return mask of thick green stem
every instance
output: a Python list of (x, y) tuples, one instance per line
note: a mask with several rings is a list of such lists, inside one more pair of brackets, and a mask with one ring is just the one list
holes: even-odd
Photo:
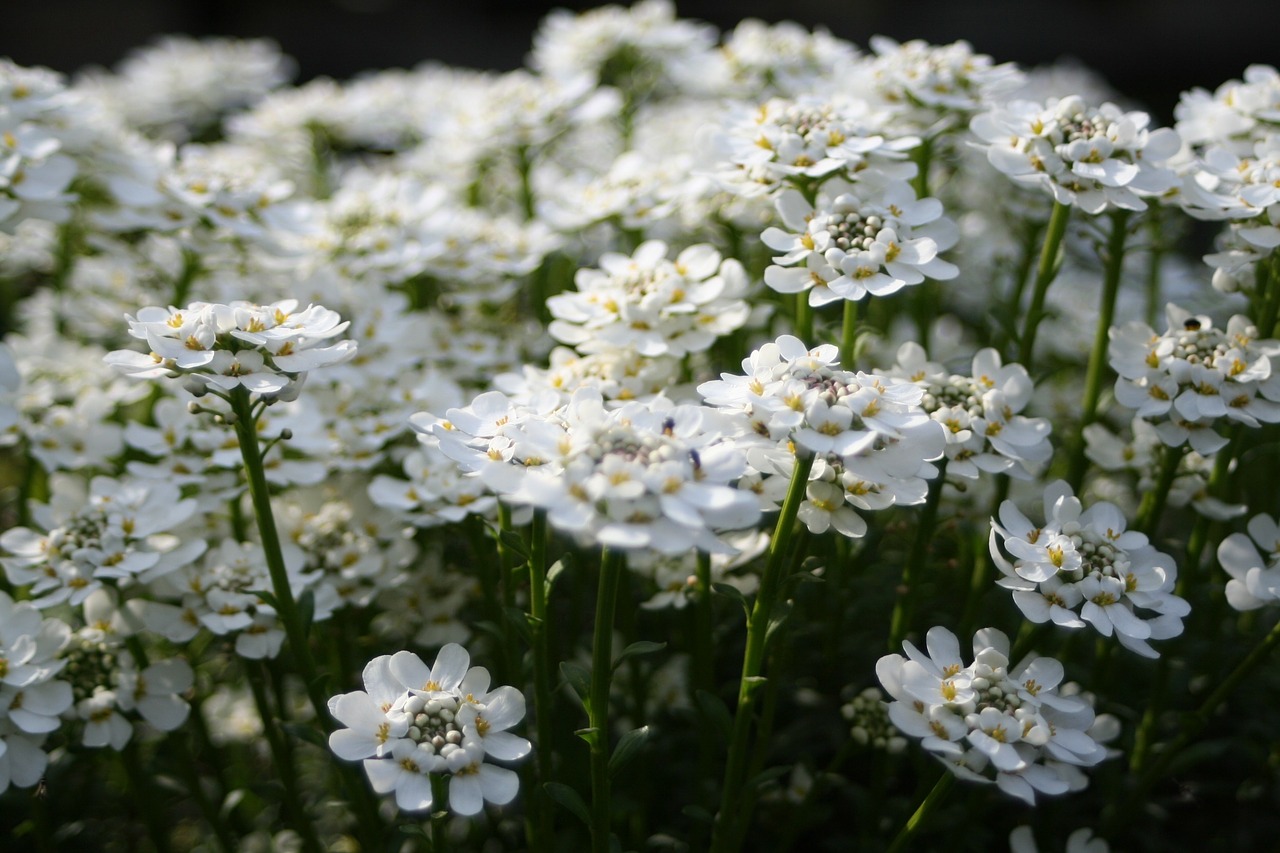
[(814, 456), (807, 454), (796, 458), (789, 488), (778, 519), (755, 601), (747, 622), (747, 636), (738, 695), (725, 771), (720, 810), (713, 829), (712, 850), (721, 853), (734, 849), (734, 840), (738, 837), (737, 826), (746, 824), (749, 817), (741, 807), (745, 768), (750, 757), (749, 743), (757, 691), (763, 680), (760, 676), (771, 614), (800, 506), (805, 497)]
[(796, 294), (795, 311), (795, 336), (808, 346), (812, 346), (813, 324), (813, 309), (809, 302), (809, 291), (803, 291)]
[(1030, 371), (1038, 327), (1044, 315), (1044, 305), (1047, 292), (1061, 265), (1062, 245), (1070, 215), (1070, 206), (1055, 202), (1047, 228), (1037, 266), (1031, 303), (1027, 313), (1019, 345), (1019, 362)]
[(234, 425), (244, 464), (260, 539), (271, 578), (276, 610), (284, 626), (288, 642), (319, 723), (327, 730), (332, 730), (334, 725), (328, 711), (324, 690), (311, 653), (305, 626), (291, 587), (272, 510), (254, 414), (249, 392), (242, 386), (237, 386), (229, 396), (235, 418)]
[(1088, 466), (1084, 430), (1095, 421), (1103, 384), (1102, 380), (1107, 362), (1107, 352), (1121, 277), (1130, 215), (1128, 211), (1119, 210), (1111, 214), (1111, 229), (1104, 256), (1104, 275), (1097, 327), (1087, 369), (1084, 395), (1082, 403), (1079, 432), (1072, 450), (1067, 480), (1075, 493), (1079, 493)]
[(538, 510), (533, 517), (530, 535), (529, 585), (530, 629), (532, 647), (534, 718), (536, 737), (535, 750), (538, 784), (530, 795), (533, 814), (528, 829), (533, 849), (545, 849), (553, 840), (553, 810), (543, 794), (543, 785), (553, 780), (553, 752), (552, 730), (553, 708), (548, 631), (550, 626), (548, 614), (547, 562), (547, 523), (544, 511)]
[(268, 696), (266, 682), (266, 666), (262, 662), (245, 661), (245, 670), (272, 758), (276, 776), (282, 785), (283, 797), (283, 807), (293, 828), (298, 832), (304, 848), (309, 853), (318, 853), (322, 848), (316, 835), (314, 826), (304, 808), (298, 786), (299, 775), (294, 764), (292, 750)]
[(433, 804), (430, 822), (431, 826), (432, 853), (446, 853), (449, 848), (447, 833), (448, 811), (448, 778), (441, 774), (431, 774), (430, 778), (433, 797)]
[(592, 853), (610, 853), (611, 815), (609, 766), (610, 749), (609, 706), (612, 670), (612, 636), (618, 587), (625, 570), (625, 554), (604, 547), (602, 554), (596, 606), (588, 713), (590, 732), (590, 770), (592, 798)]
[(840, 363), (844, 370), (855, 370), (856, 358), (857, 330), (865, 304), (862, 300), (855, 301), (845, 300), (843, 309), (842, 330), (842, 340), (840, 352)]
[(938, 475), (930, 484), (928, 492), (908, 558), (903, 567), (899, 591), (892, 614), (889, 638), (889, 648), (891, 652), (899, 649), (908, 629), (914, 598), (912, 587), (916, 568), (923, 564), (933, 537), (941, 495), (945, 485), (947, 457), (937, 463)]
[(955, 776), (949, 771), (944, 771), (941, 777), (898, 834), (888, 849), (886, 853), (901, 853), (906, 850), (913, 836), (925, 822), (930, 814), (945, 797), (952, 786)]
[(1135, 521), (1134, 528), (1152, 538), (1159, 524), (1182, 457), (1185, 451), (1185, 447), (1164, 446), (1161, 464), (1156, 485), (1143, 496)]
[(153, 775), (144, 770), (138, 755), (138, 744), (135, 740), (126, 745), (118, 754), (125, 770), (131, 792), (137, 809), (146, 827), (148, 834), (157, 853), (168, 853), (170, 846), (168, 832), (162, 820), (163, 810), (156, 800), (157, 794), (152, 785)]

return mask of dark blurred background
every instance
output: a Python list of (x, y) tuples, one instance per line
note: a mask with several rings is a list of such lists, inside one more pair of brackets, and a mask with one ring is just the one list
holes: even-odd
[[(826, 26), (835, 34), (865, 47), (869, 36), (880, 33), (899, 39), (921, 38), (940, 44), (963, 38), (998, 60), (1034, 65), (1069, 56), (1100, 72), (1113, 86), (1149, 107), (1163, 121), (1168, 122), (1180, 91), (1197, 85), (1212, 89), (1225, 80), (1239, 77), (1248, 63), (1280, 64), (1280, 3), (1275, 0), (1095, 0), (1044, 2), (1021, 0), (851, 0), (839, 3), (816, 0), (686, 0), (678, 3), (679, 14), (728, 29), (745, 16)], [(498, 0), (435, 2), (428, 0), (21, 0), (0, 3), (0, 52), (25, 65), (44, 65), (70, 73), (87, 65), (113, 66), (131, 49), (165, 33), (273, 38), (299, 62), (299, 82), (321, 75), (346, 78), (362, 70), (412, 66), (429, 59), (460, 66), (506, 70), (522, 64), (538, 21), (555, 5), (581, 10), (603, 4), (590, 2), (550, 3)]]

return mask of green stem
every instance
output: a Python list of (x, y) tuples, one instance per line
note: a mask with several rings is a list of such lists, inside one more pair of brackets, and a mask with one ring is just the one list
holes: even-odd
[(517, 161), (519, 176), (519, 201), (524, 220), (528, 222), (534, 219), (536, 209), (531, 177), (532, 167), (532, 162), (528, 145), (521, 145), (516, 148)]
[(1079, 493), (1088, 466), (1084, 430), (1095, 421), (1103, 384), (1102, 380), (1107, 362), (1107, 352), (1121, 277), (1130, 212), (1123, 209), (1111, 213), (1111, 229), (1104, 256), (1104, 275), (1098, 322), (1088, 364), (1079, 430), (1070, 460), (1067, 480), (1075, 493)]
[(922, 140), (920, 145), (911, 153), (912, 160), (917, 164), (918, 170), (916, 176), (910, 181), (918, 199), (922, 199), (928, 196), (930, 190), (929, 183), (929, 174), (935, 141), (931, 138), (927, 137)]
[(908, 558), (903, 566), (899, 591), (892, 614), (889, 638), (889, 648), (891, 652), (899, 649), (906, 635), (912, 612), (913, 595), (912, 585), (916, 568), (922, 566), (933, 538), (941, 495), (945, 486), (947, 460), (945, 456), (937, 463), (938, 475), (930, 483), (928, 492)]
[(1036, 270), (1032, 300), (1026, 316), (1019, 347), (1019, 361), (1030, 373), (1037, 329), (1044, 315), (1044, 305), (1047, 292), (1061, 265), (1062, 246), (1071, 210), (1070, 206), (1055, 202), (1049, 221)]
[(1190, 743), (1195, 736), (1209, 721), (1212, 714), (1230, 695), (1240, 683), (1262, 664), (1280, 642), (1280, 622), (1276, 622), (1266, 637), (1236, 667), (1203, 702), (1198, 709), (1188, 715), (1183, 724), (1183, 731), (1159, 752), (1147, 767), (1134, 790), (1130, 794), (1127, 807), (1116, 811), (1112, 816), (1113, 821), (1126, 820), (1133, 814), (1137, 804), (1155, 782), (1166, 776), (1168, 769), (1176, 755)]
[(170, 849), (169, 838), (161, 818), (164, 812), (151, 783), (152, 775), (144, 770), (137, 753), (139, 747), (135, 739), (119, 752), (120, 759), (126, 773), (131, 793), (157, 853), (166, 853)]
[(618, 587), (625, 570), (625, 554), (603, 547), (596, 604), (588, 714), (590, 733), (590, 776), (592, 796), (592, 853), (610, 853), (611, 814), (609, 768), (610, 744), (609, 712), (612, 669), (612, 635)]
[(553, 810), (542, 793), (542, 786), (553, 779), (553, 764), (551, 671), (548, 634), (550, 623), (548, 613), (547, 564), (547, 524), (545, 512), (539, 509), (532, 519), (530, 535), (529, 583), (530, 629), (532, 644), (533, 693), (536, 740), (535, 750), (538, 784), (529, 798), (533, 813), (528, 828), (533, 849), (545, 849), (553, 840)]
[(796, 458), (789, 488), (778, 519), (755, 601), (747, 622), (747, 636), (738, 695), (725, 771), (720, 810), (713, 829), (712, 850), (721, 853), (733, 849), (738, 825), (745, 825), (748, 816), (742, 808), (742, 789), (746, 764), (750, 756), (749, 743), (757, 691), (763, 680), (760, 676), (771, 613), (800, 505), (805, 496), (814, 458), (810, 453)]
[(901, 853), (906, 850), (913, 836), (928, 818), (930, 814), (945, 797), (952, 786), (955, 778), (951, 772), (944, 770), (943, 774), (898, 834), (888, 849), (886, 853)]
[(1133, 528), (1146, 534), (1149, 538), (1153, 538), (1164, 511), (1168, 496), (1176, 476), (1185, 448), (1181, 447), (1164, 446), (1161, 464), (1156, 485), (1143, 496)]
[[(991, 530), (988, 525), (982, 525), (980, 529), (984, 532), (976, 535), (979, 541), (975, 543), (975, 553), (969, 587), (961, 621), (960, 636), (969, 636), (973, 631), (980, 607), (981, 598), (988, 588), (992, 560), (989, 554), (987, 533)], [(1001, 505), (1008, 497), (1011, 481), (1007, 474), (996, 475), (995, 490), (989, 515), (993, 519), (998, 518)]]
[(796, 295), (795, 336), (808, 346), (812, 346), (813, 324), (813, 309), (809, 302), (809, 291), (802, 291)]
[(432, 853), (447, 853), (449, 846), (447, 835), (448, 809), (448, 779), (444, 775), (432, 773), (430, 777), (433, 796), (433, 806), (430, 820), (432, 844)]
[(329, 714), (323, 686), (311, 653), (305, 626), (291, 587), (272, 510), (250, 393), (242, 386), (238, 386), (228, 395), (235, 418), (234, 425), (246, 472), (259, 535), (271, 578), (276, 610), (283, 624), (289, 645), (320, 725), (330, 732), (335, 726)]
[(840, 352), (840, 364), (844, 370), (854, 370), (856, 361), (855, 357), (858, 325), (866, 302), (861, 300), (855, 301), (845, 300), (843, 308), (842, 335), (842, 340)]
[(315, 833), (315, 828), (303, 806), (298, 784), (299, 775), (294, 763), (292, 750), (268, 696), (266, 682), (266, 665), (260, 661), (244, 661), (245, 670), (272, 758), (275, 771), (283, 790), (283, 807), (293, 828), (299, 833), (304, 849), (312, 853), (318, 853), (322, 848)]

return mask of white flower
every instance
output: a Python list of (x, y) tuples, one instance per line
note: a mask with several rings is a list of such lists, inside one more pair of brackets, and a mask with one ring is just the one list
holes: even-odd
[(525, 717), (525, 698), (516, 688), (503, 686), (489, 691), (490, 675), (481, 667), (469, 668), (469, 655), (460, 645), (446, 643), (430, 668), (413, 652), (403, 651), (375, 658), (364, 669), (366, 690), (337, 695), (328, 700), (331, 714), (346, 727), (330, 734), (330, 749), (343, 760), (361, 760), (375, 792), (395, 794), (397, 806), (408, 811), (428, 810), (433, 804), (430, 774), (449, 775), (449, 808), (466, 817), (481, 812), (485, 800), (501, 806), (512, 801), (518, 791), (518, 778), (514, 771), (485, 762), (486, 756), (506, 762), (526, 757), (532, 745), (525, 739), (506, 731)]
[(1248, 535), (1237, 532), (1226, 537), (1219, 545), (1217, 553), (1220, 565), (1231, 577), (1226, 586), (1225, 592), (1229, 605), (1240, 611), (1257, 609), (1280, 599), (1280, 525), (1274, 517), (1260, 513), (1250, 519), (1247, 526)]
[(1039, 104), (1018, 100), (974, 117), (970, 126), (994, 167), (1022, 185), (1043, 187), (1058, 203), (1077, 207), (1087, 214), (1097, 214), (1109, 209), (1145, 210), (1144, 198), (1161, 194), (1177, 185), (1176, 174), (1162, 165), (1178, 151), (1181, 141), (1172, 129), (1147, 130), (1149, 116), (1140, 112), (1125, 112), (1109, 102), (1093, 108), (1078, 97), (1072, 96)]
[(1055, 659), (1034, 657), (1015, 667), (1010, 667), (1008, 637), (994, 628), (983, 629), (973, 637), (974, 662), (966, 665), (960, 657), (958, 641), (951, 632), (937, 626), (928, 632), (928, 657), (908, 643), (903, 645), (909, 657), (893, 654), (881, 658), (876, 665), (877, 676), (894, 700), (887, 709), (892, 722), (908, 736), (922, 738), (922, 746), (964, 780), (995, 783), (1006, 793), (1034, 805), (1036, 793), (1055, 794), (1065, 793), (1073, 766), (1089, 767), (1101, 761), (1107, 754), (1087, 733), (1095, 718), (1091, 706), (1079, 699), (1062, 695), (1058, 689), (1064, 670)]
[[(1015, 603), (1028, 619), (1039, 624), (1050, 621), (1063, 627), (1078, 628), (1089, 622), (1106, 637), (1114, 633), (1121, 644), (1146, 657), (1159, 656), (1146, 640), (1165, 639), (1182, 633), (1182, 618), (1190, 612), (1186, 601), (1173, 594), (1177, 567), (1169, 555), (1156, 551), (1143, 533), (1126, 530), (1126, 519), (1115, 505), (1101, 501), (1085, 510), (1064, 481), (1056, 481), (1045, 488), (1043, 499), (1045, 522), (1034, 525), (1010, 500), (1001, 504), (999, 523), (993, 519), (989, 552), (1002, 575), (997, 584), (1012, 591)], [(1138, 609), (1153, 611), (1155, 615), (1146, 618), (1136, 615)]]
[(751, 310), (743, 299), (748, 283), (742, 265), (733, 259), (724, 260), (710, 245), (701, 244), (682, 250), (673, 262), (667, 259), (667, 244), (653, 239), (641, 245), (631, 257), (609, 252), (600, 258), (601, 270), (580, 269), (574, 279), (577, 291), (558, 294), (547, 299), (547, 307), (554, 319), (548, 328), (553, 337), (585, 354), (614, 350), (631, 350), (644, 357), (679, 356), (706, 350), (716, 339), (744, 325)]

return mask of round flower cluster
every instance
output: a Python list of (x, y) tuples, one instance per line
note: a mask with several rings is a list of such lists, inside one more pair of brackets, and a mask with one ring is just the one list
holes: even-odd
[(990, 56), (974, 53), (969, 42), (960, 41), (947, 45), (931, 45), (921, 39), (900, 43), (884, 36), (872, 36), (870, 46), (875, 53), (867, 70), (855, 77), (855, 87), (865, 80), (873, 93), (872, 102), (884, 102), (896, 107), (895, 126), (909, 127), (922, 136), (931, 137), (951, 130), (1022, 83), (1023, 75), (1014, 63), (994, 64)]
[(477, 815), (487, 801), (501, 806), (513, 800), (519, 788), (516, 772), (484, 761), (487, 756), (503, 762), (524, 758), (532, 748), (528, 740), (506, 731), (525, 717), (525, 698), (515, 687), (505, 686), (490, 690), (490, 674), (482, 667), (469, 667), (470, 657), (463, 647), (450, 642), (441, 649), (433, 666), (428, 667), (417, 655), (407, 651), (375, 657), (363, 671), (364, 690), (333, 696), (328, 704), (331, 715), (345, 727), (330, 734), (329, 747), (340, 759), (362, 762), (373, 788), (380, 794), (394, 793), (397, 807), (409, 811), (429, 810), (433, 807), (432, 776), (449, 776), (448, 805), (459, 815)]
[(1229, 228), (1219, 239), (1219, 251), (1205, 257), (1205, 261), (1215, 269), (1214, 286), (1229, 291), (1237, 289), (1241, 280), (1252, 272), (1253, 265), (1280, 245), (1280, 134), (1272, 133), (1257, 141), (1249, 151), (1239, 155), (1227, 146), (1212, 146), (1197, 159), (1184, 185), (1180, 201), (1185, 212), (1199, 220), (1229, 221)]
[(734, 259), (722, 260), (716, 249), (704, 244), (686, 248), (672, 261), (667, 259), (668, 246), (655, 239), (642, 244), (632, 256), (606, 252), (599, 261), (601, 269), (580, 269), (575, 276), (577, 291), (558, 294), (547, 299), (547, 307), (554, 318), (549, 327), (551, 335), (585, 354), (630, 349), (645, 357), (679, 356), (708, 349), (716, 338), (740, 328), (747, 320), (751, 310), (742, 297), (746, 295), (747, 277), (742, 265)]
[(55, 481), (53, 502), (33, 507), (34, 520), (47, 531), (43, 533), (24, 527), (13, 527), (0, 535), (0, 547), (11, 556), (0, 559), (10, 584), (27, 587), (35, 605), (43, 609), (66, 602), (78, 606), (105, 582), (121, 586), (169, 573), (197, 558), (206, 547), (202, 539), (185, 542), (167, 532), (183, 523), (197, 511), (197, 500), (181, 498), (179, 486), (163, 480), (117, 480), (101, 475), (92, 479), (88, 496), (69, 495), (74, 480)]
[(44, 618), (31, 602), (15, 602), (5, 591), (0, 591), (0, 794), (12, 784), (22, 788), (34, 786), (44, 773), (49, 758), (42, 748), (45, 736), (60, 727), (59, 716), (72, 706), (73, 696), (70, 684), (58, 678), (67, 662), (57, 656), (70, 639), (71, 629), (61, 620)]
[(765, 272), (765, 283), (780, 293), (809, 292), (809, 304), (817, 306), (842, 299), (856, 301), (870, 296), (885, 296), (929, 278), (943, 280), (957, 277), (958, 269), (937, 255), (954, 245), (959, 235), (956, 226), (943, 215), (942, 204), (933, 198), (918, 199), (910, 185), (903, 181), (891, 181), (878, 189), (868, 182), (853, 185), (837, 179), (825, 185), (813, 207), (795, 190), (784, 191), (775, 203), (788, 232), (773, 226), (763, 232), (760, 239), (772, 249), (783, 252)]
[(1231, 577), (1226, 586), (1225, 592), (1228, 603), (1234, 608), (1241, 611), (1256, 609), (1280, 599), (1280, 525), (1275, 518), (1265, 514), (1258, 514), (1249, 520), (1247, 526), (1248, 534), (1233, 533), (1221, 542), (1218, 548), (1218, 559), (1223, 568)]
[(353, 358), (357, 347), (352, 340), (320, 345), (348, 328), (335, 312), (314, 304), (297, 313), (297, 300), (288, 299), (263, 306), (241, 301), (224, 304), (193, 302), (187, 309), (147, 307), (128, 317), (131, 336), (146, 341), (152, 352), (146, 355), (130, 350), (117, 350), (106, 355), (106, 363), (134, 378), (189, 376), (192, 393), (211, 392), (223, 397), (240, 388), (272, 400), (295, 396), (305, 372)]
[(924, 349), (914, 342), (906, 342), (898, 349), (896, 365), (885, 375), (911, 382), (926, 390), (920, 405), (936, 421), (945, 426), (947, 473), (976, 480), (981, 472), (1009, 474), (1020, 479), (1028, 479), (1051, 457), (1053, 448), (1049, 441), (1052, 426), (1046, 418), (1030, 418), (1019, 414), (1030, 400), (1035, 387), (1024, 367), (1017, 364), (1003, 365), (999, 353), (989, 347), (974, 354), (968, 376), (949, 373), (939, 364), (928, 361)]
[(794, 100), (774, 98), (749, 111), (744, 109), (736, 118), (729, 116), (730, 126), (717, 143), (721, 151), (717, 177), (729, 190), (747, 197), (773, 194), (786, 187), (820, 182), (843, 173), (851, 174), (872, 166), (887, 178), (905, 180), (914, 176), (917, 167), (904, 159), (907, 153), (919, 144), (919, 138), (910, 136), (887, 138), (884, 134), (885, 115), (874, 112), (866, 102), (850, 98), (837, 102), (814, 97), (802, 97)]
[(1212, 93), (1198, 87), (1184, 93), (1175, 109), (1176, 129), (1184, 141), (1193, 146), (1220, 144), (1239, 155), (1248, 156), (1257, 141), (1280, 125), (1280, 74), (1275, 67), (1257, 64), (1247, 67), (1241, 80), (1230, 80), (1223, 83)]
[(1036, 794), (1056, 795), (1084, 787), (1088, 783), (1077, 767), (1092, 767), (1107, 757), (1106, 749), (1089, 734), (1096, 721), (1094, 711), (1086, 701), (1058, 692), (1065, 672), (1060, 662), (1050, 657), (1035, 657), (1011, 667), (1008, 638), (996, 628), (985, 628), (974, 634), (974, 662), (964, 664), (955, 635), (941, 627), (933, 627), (926, 636), (927, 655), (908, 642), (903, 644), (908, 657), (890, 653), (876, 662), (877, 677), (894, 700), (887, 706), (891, 721), (907, 735), (923, 739), (921, 744), (962, 780), (995, 783), (1003, 791), (1034, 806)]
[(1143, 198), (1158, 195), (1178, 186), (1177, 175), (1162, 164), (1177, 153), (1181, 145), (1177, 132), (1167, 128), (1148, 130), (1149, 117), (1143, 112), (1125, 112), (1110, 102), (1093, 108), (1076, 96), (1050, 100), (1043, 106), (1027, 101), (1015, 101), (974, 117), (970, 126), (994, 167), (1020, 184), (1044, 187), (1059, 204), (1074, 206), (1091, 215), (1110, 209), (1146, 210)]
[(785, 493), (798, 453), (815, 456), (805, 499), (798, 513), (811, 532), (822, 533), (832, 527), (848, 537), (865, 536), (867, 525), (857, 512), (924, 502), (927, 494), (926, 479), (938, 475), (930, 461), (941, 457), (945, 444), (942, 427), (920, 408), (924, 390), (909, 383), (837, 368), (837, 348), (828, 344), (810, 350), (797, 337), (785, 335), (753, 352), (742, 364), (745, 375), (722, 374), (722, 379), (701, 384), (698, 389), (708, 403), (738, 416), (740, 441), (754, 472), (741, 484), (757, 491), (764, 507), (776, 507)]
[(544, 510), (551, 525), (589, 542), (622, 550), (651, 549), (668, 555), (696, 549), (714, 553), (732, 551), (716, 534), (753, 525), (760, 515), (754, 495), (729, 486), (747, 471), (744, 456), (729, 439), (726, 418), (716, 410), (694, 405), (676, 405), (661, 396), (648, 403), (632, 402), (613, 409), (606, 408), (599, 393), (587, 387), (576, 392), (567, 403), (548, 410), (514, 405), (497, 391), (480, 396), (471, 407), (447, 411), (447, 421), (418, 417), (414, 425), (438, 439), (441, 452), (478, 477), (505, 501)]
[[(1177, 568), (1171, 556), (1157, 551), (1142, 532), (1127, 531), (1125, 517), (1115, 505), (1102, 501), (1085, 510), (1064, 480), (1047, 485), (1043, 497), (1045, 523), (1035, 525), (1009, 500), (999, 506), (1000, 522), (992, 521), (989, 552), (1003, 577), (996, 583), (1013, 592), (1014, 601), (1027, 619), (1035, 623), (1053, 622), (1061, 627), (1080, 628), (1089, 623), (1105, 637), (1114, 634), (1122, 645), (1145, 657), (1159, 657), (1146, 640), (1168, 639), (1183, 633), (1182, 618), (1191, 611), (1186, 601), (1173, 594)], [(1137, 607), (1157, 614), (1144, 620), (1134, 612)]]
[(1280, 421), (1280, 375), (1274, 374), (1270, 357), (1280, 353), (1280, 341), (1258, 339), (1258, 330), (1243, 315), (1232, 316), (1225, 330), (1215, 328), (1208, 316), (1195, 316), (1171, 303), (1166, 310), (1168, 329), (1159, 336), (1148, 326), (1137, 321), (1111, 330), (1110, 363), (1118, 375), (1115, 386), (1116, 401), (1135, 410), (1138, 417), (1155, 422), (1158, 435), (1167, 446), (1177, 447), (1189, 443), (1192, 449), (1204, 455), (1214, 454), (1229, 441), (1214, 428), (1223, 418), (1253, 427)]
[(120, 607), (114, 592), (99, 588), (83, 602), (84, 626), (74, 633), (59, 655), (66, 667), (63, 672), (72, 689), (74, 705), (69, 713), (84, 723), (80, 743), (93, 748), (108, 746), (119, 751), (132, 739), (135, 724), (129, 717), (140, 717), (158, 731), (173, 731), (185, 723), (191, 707), (183, 696), (194, 684), (193, 670), (187, 662), (176, 658), (152, 662), (141, 668), (124, 646), (125, 638), (136, 633), (145, 617), (141, 617), (150, 601), (133, 598)]

